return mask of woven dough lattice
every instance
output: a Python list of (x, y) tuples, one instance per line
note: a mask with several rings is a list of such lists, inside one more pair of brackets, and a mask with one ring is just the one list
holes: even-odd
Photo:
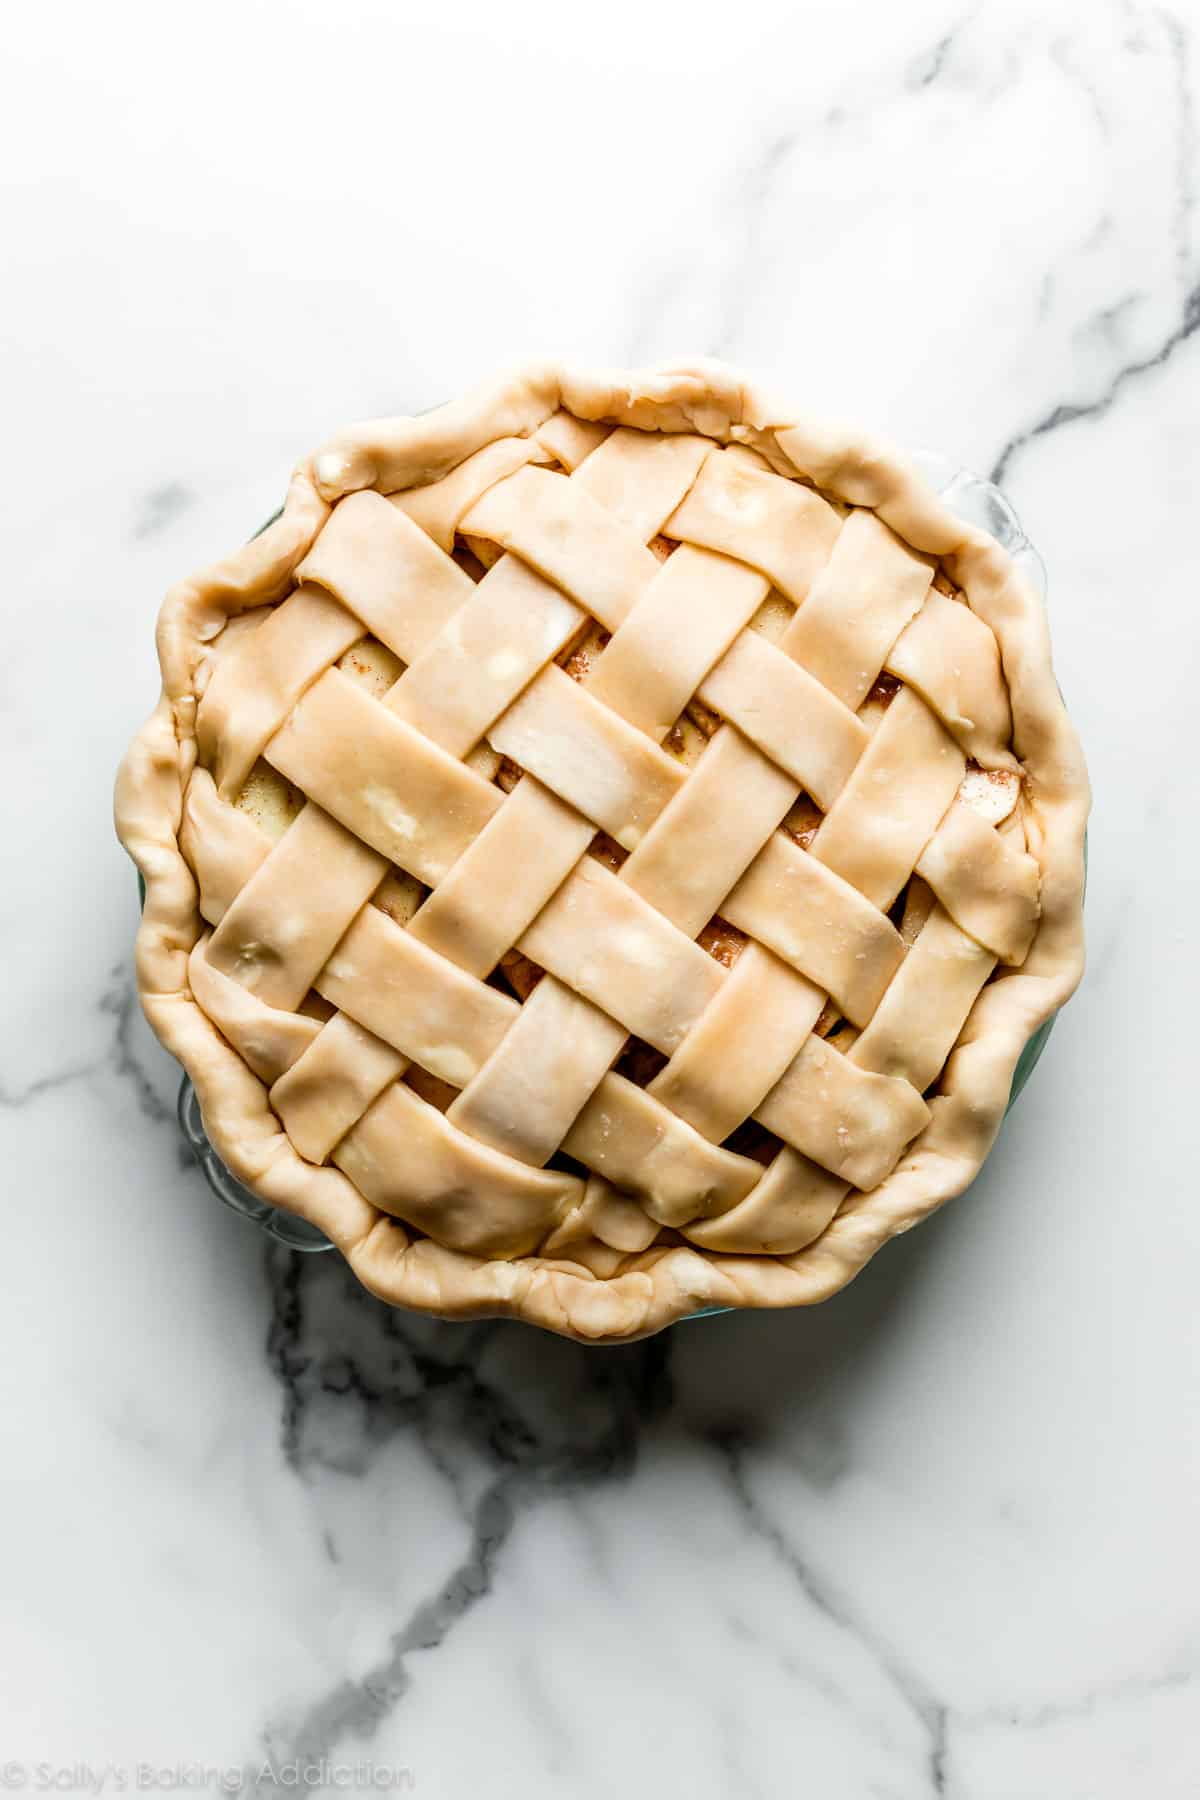
[[(438, 1311), (512, 1310), (582, 1335), (629, 1336), (711, 1300), (801, 1298), (774, 1271), (832, 1290), (887, 1235), (933, 1204), (921, 1165), (957, 1157), (956, 1186), (977, 1167), (1000, 1113), (981, 1088), (940, 1145), (934, 1113), (960, 1110), (945, 1067), (992, 991), (1012, 983), (1038, 938), (1047, 821), (1016, 748), (1002, 627), (1015, 607), (1013, 574), (988, 540), (903, 533), (902, 504), (864, 504), (865, 453), (841, 483), (786, 438), (711, 404), (683, 412), (673, 389), (650, 412), (527, 378), (476, 405), (352, 434), (299, 473), (281, 523), (229, 565), (173, 596), (159, 631), (175, 757), (151, 724), (127, 764), (118, 818), (150, 881), (141, 984), (153, 1022), (194, 1073), (208, 1125), (244, 1180), (329, 1229), (371, 1286)], [(145, 850), (146, 795), (173, 775), (179, 790), (168, 867)], [(1001, 1066), (1048, 1009), (1044, 980), (1017, 1028), (992, 1039)], [(163, 991), (159, 929), (171, 911), (192, 921), (170, 948), (180, 981)], [(893, 1190), (881, 1220), (868, 1220), (872, 1197)], [(537, 417), (512, 416), (534, 391)]]

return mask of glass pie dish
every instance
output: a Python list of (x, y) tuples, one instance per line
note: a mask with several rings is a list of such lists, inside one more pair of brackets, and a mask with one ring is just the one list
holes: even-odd
[[(932, 453), (917, 453), (912, 460), (947, 506), (962, 519), (987, 531), (1004, 548), (1044, 602), (1046, 587), (1044, 566), (1026, 537), (1011, 505), (995, 484)], [(266, 1203), (232, 1175), (219, 1158), (207, 1136), (196, 1091), (186, 1074), (179, 1090), (178, 1117), (183, 1135), (198, 1161), (212, 1192), (226, 1205), (254, 1223), (276, 1241), (299, 1252), (314, 1253), (333, 1248), (329, 1240), (315, 1225)], [(1011, 1108), (1039, 1060), (1053, 1025), (1052, 1016), (1030, 1038), (1014, 1070), (1008, 1104)], [(687, 1316), (698, 1317), (729, 1309), (709, 1306)]]

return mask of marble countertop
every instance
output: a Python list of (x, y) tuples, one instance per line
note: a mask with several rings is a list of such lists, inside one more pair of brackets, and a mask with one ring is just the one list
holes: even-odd
[[(0, 1069), (8, 1276), (0, 1326), (4, 1604), (0, 1611), (0, 1787), (114, 1792), (278, 1787), (301, 1758), (311, 1782), (424, 1796), (812, 1796), (817, 1800), (1167, 1800), (1197, 1794), (1197, 1214), (1194, 1147), (1197, 844), (1190, 746), (1197, 668), (1195, 533), (1200, 365), (1196, 6), (951, 4), (490, 6), (211, 0), (202, 10), (76, 3), (25, 11), (8, 36), (0, 208), (6, 254), (2, 449), (6, 516), (4, 1007)], [(210, 1198), (172, 1116), (178, 1072), (144, 1029), (131, 992), (134, 879), (110, 832), (110, 778), (157, 687), (150, 623), (167, 583), (242, 539), (276, 506), (289, 463), (349, 417), (428, 405), (520, 354), (549, 349), (618, 364), (707, 351), (743, 364), (811, 408), (852, 416), (1000, 478), (1047, 562), (1059, 674), (1095, 776), (1088, 977), (976, 1186), (816, 1311), (695, 1321), (631, 1348), (592, 1352), (515, 1324), (445, 1325), (385, 1310), (331, 1258), (282, 1252)]]

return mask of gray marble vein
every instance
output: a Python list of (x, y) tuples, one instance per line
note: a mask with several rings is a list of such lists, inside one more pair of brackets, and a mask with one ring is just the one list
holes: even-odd
[(196, 504), (196, 497), (186, 484), (176, 479), (150, 488), (139, 500), (133, 531), (134, 539), (145, 539), (157, 536), (167, 530)]
[(1002, 446), (991, 467), (990, 479), (999, 486), (1009, 477), (1014, 462), (1030, 445), (1067, 426), (1103, 418), (1128, 388), (1141, 377), (1168, 364), (1200, 328), (1200, 288), (1199, 284), (1187, 293), (1179, 320), (1150, 352), (1121, 365), (1110, 377), (1104, 389), (1093, 398), (1081, 401), (1069, 400), (1056, 402), (1032, 424), (1016, 431)]
[(719, 1430), (710, 1434), (710, 1442), (725, 1466), (730, 1489), (748, 1529), (765, 1542), (810, 1605), (859, 1644), (917, 1718), (928, 1738), (928, 1772), (931, 1794), (944, 1795), (947, 1707), (932, 1695), (918, 1675), (861, 1620), (855, 1617), (847, 1604), (816, 1571), (774, 1519), (769, 1516), (755, 1494), (747, 1469), (748, 1455), (754, 1446), (743, 1441), (735, 1430)]
[[(568, 1496), (572, 1490), (629, 1477), (636, 1462), (640, 1432), (671, 1404), (668, 1336), (590, 1359), (574, 1347), (556, 1345), (549, 1354), (569, 1361), (579, 1407), (565, 1414), (545, 1409), (525, 1385), (538, 1359), (537, 1334), (508, 1325), (450, 1326), (407, 1318), (362, 1293), (344, 1268), (273, 1249), (266, 1258), (273, 1302), (268, 1349), (282, 1389), (282, 1447), (289, 1462), (303, 1478), (332, 1466), (359, 1479), (369, 1478), (372, 1456), (397, 1433), (413, 1434), (460, 1506), (467, 1541), (462, 1555), (392, 1633), (386, 1656), (361, 1679), (340, 1683), (296, 1716), (268, 1724), (264, 1741), (271, 1754), (319, 1760), (347, 1742), (373, 1738), (410, 1691), (412, 1656), (439, 1649), (473, 1608), (488, 1598), (506, 1545), (522, 1518), (548, 1499)], [(330, 1451), (325, 1442), (323, 1404), (351, 1395), (362, 1405), (356, 1456)], [(488, 1373), (488, 1357), (498, 1337), (512, 1339), (521, 1380), (510, 1386)], [(447, 1450), (460, 1461), (465, 1451), (484, 1475), (469, 1503)], [(347, 1310), (357, 1323), (350, 1350), (340, 1323)]]
[(135, 1097), (139, 1112), (151, 1123), (158, 1125), (174, 1122), (174, 1108), (163, 1096), (144, 1067), (135, 1045), (135, 1034), (142, 1034), (144, 1030), (131, 963), (123, 962), (114, 968), (109, 985), (100, 1001), (100, 1011), (113, 1022), (111, 1050), (105, 1061), (120, 1079), (128, 1084)]

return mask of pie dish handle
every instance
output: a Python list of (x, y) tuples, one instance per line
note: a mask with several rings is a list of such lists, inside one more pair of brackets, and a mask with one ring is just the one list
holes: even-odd
[[(1042, 600), (1046, 604), (1046, 572), (1040, 556), (1029, 541), (1011, 504), (995, 484), (932, 451), (917, 451), (909, 459), (955, 514), (987, 531), (1005, 549)], [(333, 1248), (330, 1242), (315, 1226), (266, 1203), (235, 1179), (220, 1160), (206, 1134), (198, 1099), (189, 1076), (183, 1076), (176, 1107), (181, 1130), (215, 1196), (234, 1211), (250, 1220), (273, 1239), (291, 1249), (311, 1254)], [(1050, 1016), (1027, 1041), (1015, 1068), (1005, 1115), (1021, 1094), (1046, 1046), (1057, 1015)], [(701, 1308), (687, 1317), (700, 1318), (731, 1310), (724, 1307)], [(280, 514), (276, 513), (253, 535), (258, 536)], [(139, 873), (139, 891), (144, 900), (144, 887)]]
[(308, 1253), (321, 1252), (334, 1248), (329, 1239), (316, 1227), (303, 1219), (271, 1206), (234, 1178), (217, 1155), (205, 1131), (199, 1101), (190, 1078), (185, 1075), (180, 1086), (177, 1103), (177, 1115), (183, 1136), (193, 1152), (212, 1191), (225, 1205), (260, 1227), (267, 1235), (290, 1249)]
[[(1046, 570), (1041, 558), (1025, 533), (1016, 512), (1002, 491), (990, 480), (956, 465), (935, 451), (917, 451), (910, 459), (955, 515), (986, 530), (1006, 550), (1019, 570), (1040, 598), (1044, 607), (1048, 604)], [(1024, 1047), (1015, 1067), (1005, 1115), (1013, 1106), (1031, 1076), (1051, 1034), (1057, 1014), (1053, 1014), (1040, 1025)], [(1087, 843), (1085, 837), (1084, 856), (1086, 874)]]

